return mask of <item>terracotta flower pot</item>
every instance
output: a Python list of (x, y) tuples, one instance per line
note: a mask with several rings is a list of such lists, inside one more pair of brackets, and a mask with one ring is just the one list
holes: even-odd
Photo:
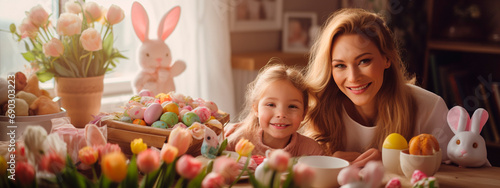
[(71, 123), (78, 128), (84, 128), (87, 123), (93, 119), (92, 115), (96, 115), (99, 113), (101, 105), (101, 101), (103, 90), (103, 83), (104, 75), (101, 76), (94, 77), (76, 78), (60, 77), (56, 77), (55, 80), (56, 95), (62, 98), (61, 99), (62, 107), (66, 109), (68, 115), (71, 119)]

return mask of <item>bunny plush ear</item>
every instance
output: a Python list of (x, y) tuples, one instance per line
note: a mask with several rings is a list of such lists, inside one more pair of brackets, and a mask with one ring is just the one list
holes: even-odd
[(180, 16), (180, 8), (181, 7), (177, 6), (173, 8), (170, 11), (164, 15), (160, 22), (158, 29), (158, 39), (160, 39), (164, 41), (173, 31), (175, 28), (179, 20)]
[(470, 130), (470, 119), (469, 115), (466, 110), (462, 107), (458, 106), (456, 106), (449, 110), (447, 117), (447, 120), (450, 127), (452, 131), (456, 134), (459, 132), (466, 131)]
[(138, 2), (134, 2), (132, 6), (131, 17), (134, 30), (139, 39), (143, 42), (149, 39), (148, 37), (149, 27), (149, 21), (148, 16), (143, 6)]
[(481, 131), (489, 117), (488, 113), (485, 109), (481, 108), (478, 108), (474, 113), (471, 119), (471, 132), (478, 134), (480, 134)]

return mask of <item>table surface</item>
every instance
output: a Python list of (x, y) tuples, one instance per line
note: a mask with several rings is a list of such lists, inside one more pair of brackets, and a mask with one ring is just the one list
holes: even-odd
[[(458, 188), (463, 187), (500, 187), (500, 167), (469, 168), (464, 168), (452, 165), (442, 164), (437, 172), (434, 176), (437, 180), (440, 186), (445, 188), (448, 187)], [(384, 187), (388, 180), (394, 177), (399, 177), (402, 187), (411, 187), (410, 179), (408, 179), (403, 175), (399, 175), (390, 173), (386, 173), (383, 180), (383, 184), (379, 187)], [(252, 186), (245, 180), (244, 180), (232, 187), (245, 188)]]

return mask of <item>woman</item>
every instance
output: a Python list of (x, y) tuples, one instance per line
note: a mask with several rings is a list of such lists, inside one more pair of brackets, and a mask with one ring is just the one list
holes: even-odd
[[(329, 154), (349, 160), (363, 167), (367, 161), (380, 159), (380, 150), (385, 137), (391, 133), (398, 133), (402, 135), (408, 140), (421, 133), (431, 133), (438, 139), (442, 151), (446, 151), (447, 144), (453, 134), (448, 127), (446, 120), (448, 109), (441, 97), (411, 84), (415, 81), (407, 75), (391, 32), (381, 17), (361, 9), (343, 9), (333, 14), (328, 20), (311, 50), (310, 62), (307, 68), (306, 80), (312, 87), (317, 100), (311, 102), (311, 109), (306, 119), (308, 123), (304, 131), (307, 135), (319, 142)], [(447, 159), (447, 155), (443, 155), (443, 159)]]

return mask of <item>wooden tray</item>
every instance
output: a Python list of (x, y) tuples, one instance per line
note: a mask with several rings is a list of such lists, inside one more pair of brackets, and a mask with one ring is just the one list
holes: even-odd
[[(115, 120), (106, 120), (101, 123), (101, 125), (107, 125), (107, 138), (109, 143), (113, 143), (118, 144), (121, 148), (123, 153), (127, 155), (132, 155), (130, 147), (130, 142), (137, 138), (142, 138), (144, 143), (145, 143), (149, 146), (152, 146), (161, 149), (163, 145), (168, 139), (169, 134), (174, 129), (170, 128), (166, 129), (138, 125), (119, 121)], [(189, 149), (188, 148), (187, 154), (194, 156), (200, 155), (200, 151), (202, 140), (193, 139)], [(208, 126), (218, 134), (219, 134), (223, 131), (224, 126), (228, 123), (230, 119), (229, 114), (221, 112), (218, 112), (223, 115), (218, 119), (223, 126), (222, 129)]]

